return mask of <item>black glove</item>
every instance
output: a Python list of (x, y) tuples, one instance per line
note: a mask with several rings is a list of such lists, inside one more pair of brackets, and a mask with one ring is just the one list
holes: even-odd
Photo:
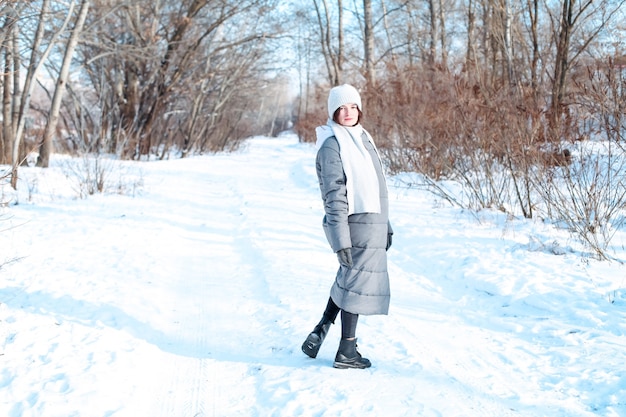
[(340, 264), (345, 267), (352, 267), (353, 265), (352, 257), (351, 252), (351, 248), (343, 248), (345, 249), (340, 249), (337, 253), (338, 259)]
[(392, 243), (392, 238), (393, 234), (392, 233), (388, 233), (387, 235), (387, 239), (386, 250), (387, 250), (391, 247)]

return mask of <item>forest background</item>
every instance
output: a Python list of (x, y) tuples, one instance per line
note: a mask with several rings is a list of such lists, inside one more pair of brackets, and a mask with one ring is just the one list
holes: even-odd
[(19, 167), (26, 164), (48, 167), (53, 151), (87, 159), (81, 174), (87, 183), (85, 195), (105, 190), (106, 158), (145, 160), (183, 158), (192, 154), (233, 151), (250, 135), (274, 135), (293, 128), (302, 141), (314, 141), (314, 127), (325, 122), (327, 91), (332, 85), (353, 83), (364, 95), (364, 126), (372, 133), (390, 173), (415, 172), (411, 186), (424, 187), (455, 206), (475, 210), (492, 207), (513, 216), (538, 217), (566, 228), (589, 247), (594, 257), (622, 261), (623, 248), (612, 247), (611, 238), (624, 225), (626, 152), (624, 147), (626, 96), (626, 0), (321, 0), (299, 1), (255, 0), (117, 0), (18, 1), (0, 0), (0, 89), (3, 103), (0, 136), (0, 163), (8, 167), (1, 176), (15, 189), (20, 185)]

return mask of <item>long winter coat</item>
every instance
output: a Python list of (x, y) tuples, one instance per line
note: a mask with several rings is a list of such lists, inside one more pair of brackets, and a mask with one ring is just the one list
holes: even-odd
[(351, 313), (367, 315), (388, 313), (390, 298), (390, 288), (387, 267), (386, 249), (388, 234), (392, 232), (388, 216), (388, 194), (381, 164), (377, 152), (364, 134), (362, 139), (372, 159), (378, 177), (381, 213), (356, 213), (348, 216), (348, 201), (346, 191), (346, 181), (339, 150), (339, 144), (335, 137), (328, 137), (318, 151), (316, 161), (316, 168), (325, 211), (323, 227), (333, 252), (346, 248), (351, 248), (353, 263), (351, 268), (340, 265), (335, 281), (331, 289), (331, 298), (341, 308)]

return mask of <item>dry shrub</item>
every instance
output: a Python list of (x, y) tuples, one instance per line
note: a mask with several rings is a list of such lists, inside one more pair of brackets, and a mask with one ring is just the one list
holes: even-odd
[(610, 61), (592, 62), (576, 68), (573, 73), (571, 89), (568, 98), (569, 102), (567, 118), (577, 122), (567, 126), (572, 152), (568, 148), (549, 161), (554, 162), (548, 171), (549, 175), (538, 178), (535, 188), (541, 193), (543, 205), (541, 214), (566, 227), (584, 244), (591, 250), (591, 254), (600, 259), (615, 259), (611, 252), (623, 251), (623, 244), (610, 245), (616, 233), (626, 225), (626, 185), (623, 174), (626, 169), (626, 149), (623, 144), (626, 121), (624, 110), (626, 106), (626, 92), (625, 88), (626, 72), (620, 65), (614, 65)]
[(626, 185), (623, 179), (623, 173), (626, 168), (626, 152), (622, 147), (611, 141), (596, 142), (582, 141), (574, 144), (574, 153), (570, 157), (571, 163), (565, 166), (552, 168), (549, 176), (538, 179), (536, 188), (541, 195), (546, 217), (551, 218), (556, 223), (565, 227), (592, 251), (593, 255), (601, 259), (613, 259), (608, 253), (611, 241), (626, 222), (624, 210), (626, 203)]
[[(520, 213), (528, 218), (532, 216), (533, 200), (530, 175), (550, 162), (550, 155), (560, 152), (557, 145), (546, 139), (552, 137), (545, 133), (544, 115), (528, 94), (523, 94), (504, 84), (494, 84), (465, 73), (455, 74), (439, 69), (425, 69), (421, 67), (409, 67), (401, 71), (388, 71), (376, 87), (362, 89), (364, 119), (363, 124), (373, 135), (390, 172), (418, 172), (432, 187), (440, 180), (458, 181), (463, 186), (464, 196), (443, 195), (446, 199), (459, 201), (463, 207), (479, 209), (491, 206), (512, 213)], [(302, 141), (314, 140), (314, 128), (325, 121), (327, 88), (318, 87), (308, 105), (310, 110), (299, 118), (295, 128)]]
[(554, 161), (552, 157), (561, 153), (559, 142), (551, 139), (559, 136), (546, 134), (545, 114), (532, 95), (511, 87), (506, 83), (494, 83), (466, 73), (454, 74), (447, 71), (412, 68), (400, 73), (392, 73), (375, 89), (365, 91), (365, 99), (368, 106), (366, 121), (387, 161), (392, 172), (419, 172), (431, 186), (443, 179), (459, 182), (464, 188), (464, 196), (444, 196), (450, 200), (458, 201), (462, 206), (476, 209), (492, 207), (511, 213), (518, 213), (531, 218), (534, 199), (531, 187), (532, 177)]
[(328, 92), (330, 87), (326, 86), (317, 85), (312, 88), (312, 92), (308, 98), (300, 98), (300, 110), (293, 128), (301, 142), (316, 142), (315, 131), (316, 127), (326, 123), (327, 119), (327, 102)]

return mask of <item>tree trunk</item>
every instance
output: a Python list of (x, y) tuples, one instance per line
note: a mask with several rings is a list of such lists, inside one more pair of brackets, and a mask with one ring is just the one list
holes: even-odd
[(338, 51), (336, 61), (336, 84), (338, 85), (342, 82), (343, 50), (344, 37), (343, 30), (343, 9), (342, 0), (337, 0), (338, 8)]
[(437, 17), (435, 5), (435, 0), (428, 0), (429, 15), (430, 17), (429, 21), (430, 21), (429, 35), (430, 39), (429, 42), (429, 46), (428, 63), (430, 67), (434, 67), (436, 60), (437, 38), (438, 40), (437, 29)]
[(474, 49), (475, 43), (474, 33), (475, 17), (473, 0), (469, 0), (467, 11), (467, 40), (465, 66), (468, 71), (473, 64), (475, 60), (475, 53)]
[(574, 0), (564, 0), (562, 4), (562, 11), (559, 31), (558, 35), (553, 85), (552, 90), (552, 96), (551, 107), (552, 121), (555, 126), (559, 116), (564, 93), (566, 76), (569, 64), (569, 48), (572, 25), (572, 9)]
[(538, 0), (528, 0), (528, 8), (530, 24), (530, 32), (532, 47), (531, 74), (531, 88), (533, 93), (533, 97), (537, 100), (538, 90), (538, 80), (537, 71), (539, 59), (539, 48), (538, 25)]
[(508, 0), (502, 0), (502, 4), (503, 34), (504, 40), (503, 44), (504, 54), (506, 69), (506, 75), (510, 83), (514, 83), (513, 61), (512, 59), (513, 55), (512, 44), (512, 24), (511, 7)]
[(442, 64), (442, 68), (447, 68), (447, 41), (445, 21), (445, 15), (444, 6), (442, 0), (438, 0), (438, 16), (439, 24), (441, 55)]
[(14, 132), (12, 119), (13, 115), (12, 108), (13, 102), (12, 98), (13, 74), (14, 53), (18, 53), (13, 49), (14, 26), (16, 22), (14, 14), (5, 16), (4, 26), (7, 40), (5, 44), (5, 59), (3, 83), (3, 115), (2, 138), (0, 159), (0, 163), (5, 164), (10, 163), (11, 159), (11, 145), (13, 142)]
[(372, 16), (372, 4), (371, 0), (363, 0), (364, 10), (364, 52), (365, 60), (365, 76), (368, 87), (375, 87), (376, 83), (376, 78), (374, 66), (374, 38)]

